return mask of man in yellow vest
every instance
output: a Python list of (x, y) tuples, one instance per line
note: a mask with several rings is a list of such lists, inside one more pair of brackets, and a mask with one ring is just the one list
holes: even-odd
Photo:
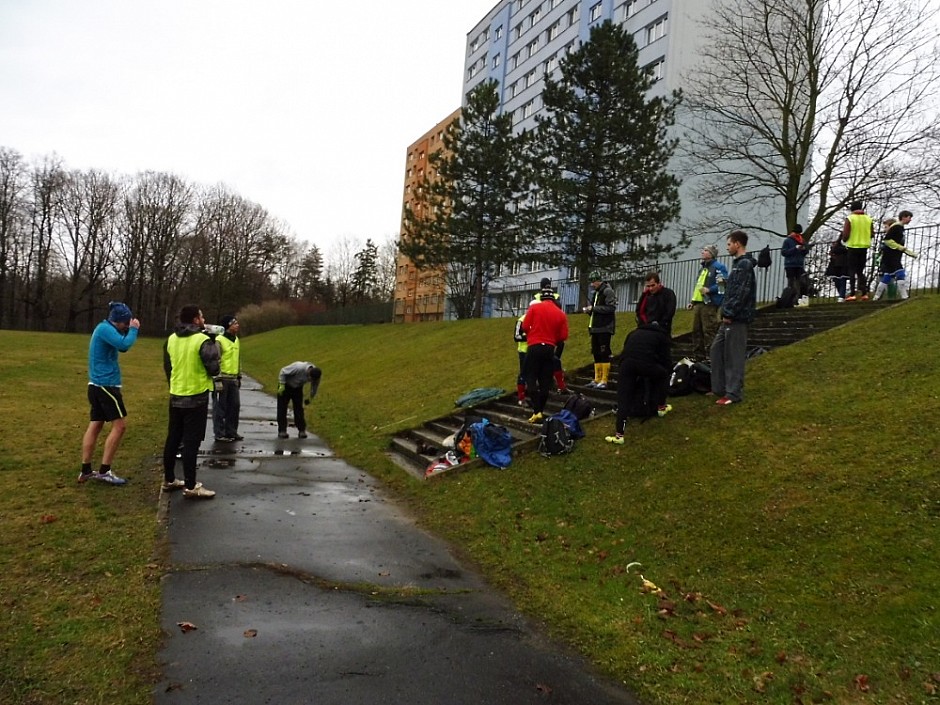
[(240, 361), (240, 341), (238, 337), (240, 326), (236, 317), (229, 315), (221, 317), (220, 326), (224, 329), (224, 333), (216, 338), (221, 353), (220, 374), (216, 381), (221, 383), (221, 391), (212, 393), (213, 427), (215, 440), (221, 442), (230, 442), (244, 440), (238, 433), (240, 406), (240, 382), (241, 378)]
[[(170, 397), (168, 430), (163, 453), (164, 478), (163, 491), (182, 489), (184, 497), (195, 499), (211, 499), (216, 494), (196, 481), (197, 450), (205, 436), (209, 398), (214, 386), (214, 378), (220, 374), (220, 347), (205, 330), (205, 320), (199, 306), (187, 305), (181, 308), (175, 332), (167, 339), (164, 349), (164, 368), (169, 384)], [(175, 479), (175, 471), (177, 452), (181, 445), (184, 480)]]
[(864, 212), (864, 204), (860, 201), (853, 201), (850, 205), (851, 212), (844, 222), (841, 238), (847, 249), (847, 263), (851, 286), (851, 291), (844, 301), (869, 300), (869, 290), (865, 270), (867, 259), (867, 254), (871, 244), (874, 226), (872, 217)]

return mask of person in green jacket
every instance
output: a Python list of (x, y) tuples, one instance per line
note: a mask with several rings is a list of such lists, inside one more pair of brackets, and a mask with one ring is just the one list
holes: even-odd
[(851, 212), (844, 222), (841, 238), (847, 249), (847, 262), (851, 285), (851, 291), (844, 301), (868, 300), (869, 289), (865, 269), (867, 262), (867, 254), (870, 247), (874, 229), (873, 219), (864, 210), (864, 204), (860, 201), (853, 201), (850, 205)]
[[(218, 345), (205, 329), (205, 320), (199, 306), (186, 304), (180, 310), (175, 331), (167, 340), (164, 347), (164, 369), (169, 385), (170, 394), (167, 435), (163, 451), (164, 491), (183, 489), (184, 498), (211, 499), (216, 494), (195, 480), (199, 446), (205, 437), (210, 393), (215, 387), (214, 378), (220, 374), (220, 354)], [(174, 477), (177, 453), (181, 445), (184, 480)]]

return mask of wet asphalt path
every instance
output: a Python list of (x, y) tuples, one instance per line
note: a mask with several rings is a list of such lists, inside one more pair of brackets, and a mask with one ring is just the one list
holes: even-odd
[[(164, 677), (153, 692), (156, 705), (244, 703), (256, 704), (524, 705), (530, 703), (594, 705), (637, 704), (629, 692), (593, 676), (580, 660), (543, 637), (477, 576), (456, 562), (446, 544), (419, 529), (368, 474), (337, 459), (318, 437), (277, 439), (273, 400), (247, 379), (242, 390), (241, 442), (225, 444), (212, 441), (211, 418), (197, 478), (219, 494), (211, 501), (185, 500), (180, 493), (164, 495), (171, 565), (163, 581), (162, 626), (167, 636), (160, 656)], [(195, 629), (185, 631), (178, 624), (191, 623)]]

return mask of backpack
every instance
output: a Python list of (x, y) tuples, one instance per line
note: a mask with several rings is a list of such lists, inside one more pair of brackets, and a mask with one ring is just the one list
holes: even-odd
[(573, 413), (578, 420), (582, 420), (592, 416), (595, 412), (593, 407), (588, 399), (582, 393), (576, 393), (568, 398), (563, 408)]
[(568, 428), (563, 421), (556, 416), (551, 416), (543, 421), (538, 449), (540, 454), (547, 457), (569, 453), (574, 445), (574, 441)]
[(490, 423), (485, 417), (482, 421), (472, 424), (470, 430), (476, 455), (489, 465), (503, 470), (511, 464), (511, 450), (513, 439), (508, 430), (503, 426)]
[(757, 259), (757, 267), (762, 268), (768, 268), (771, 266), (772, 262), (769, 245), (765, 245), (765, 246), (759, 253)]
[(701, 361), (697, 361), (692, 365), (691, 372), (691, 383), (692, 390), (698, 393), (703, 394), (707, 393), (711, 391), (711, 368), (708, 363)]
[(578, 440), (586, 435), (581, 426), (580, 421), (573, 412), (567, 409), (563, 409), (552, 416), (564, 422), (573, 440)]
[(669, 396), (681, 396), (689, 394), (693, 391), (692, 382), (692, 372), (693, 362), (688, 358), (682, 358), (674, 367), (670, 378), (668, 392)]
[(793, 287), (787, 286), (776, 300), (776, 307), (781, 309), (786, 308), (791, 308), (795, 306), (797, 299), (796, 291)]

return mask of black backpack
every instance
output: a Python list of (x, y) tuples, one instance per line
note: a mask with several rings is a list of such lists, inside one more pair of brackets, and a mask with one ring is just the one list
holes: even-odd
[(586, 419), (594, 414), (594, 409), (589, 400), (582, 393), (576, 393), (568, 398), (563, 408), (572, 412), (578, 420)]
[(568, 428), (559, 418), (552, 416), (543, 421), (538, 449), (540, 454), (547, 457), (569, 453), (574, 445), (574, 440)]
[(772, 263), (769, 245), (766, 245), (759, 253), (757, 259), (757, 267), (762, 268), (769, 268)]
[(693, 390), (698, 393), (704, 394), (711, 391), (711, 368), (708, 363), (701, 361), (697, 361), (692, 365), (691, 372), (691, 386)]
[(780, 296), (776, 299), (776, 308), (791, 308), (795, 306), (797, 299), (796, 291), (793, 287), (786, 286)]
[(693, 391), (692, 382), (692, 371), (693, 363), (687, 358), (682, 358), (674, 367), (670, 378), (668, 392), (669, 396), (681, 396), (689, 394)]

